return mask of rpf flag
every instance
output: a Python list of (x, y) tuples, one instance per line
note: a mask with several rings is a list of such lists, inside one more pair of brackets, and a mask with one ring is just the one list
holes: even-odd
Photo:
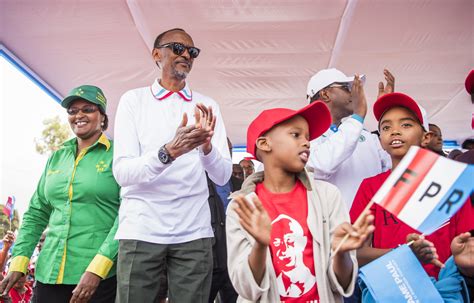
[[(407, 245), (404, 245), (378, 258), (366, 265), (360, 268), (359, 276), (363, 283), (360, 283), (363, 291), (363, 301), (374, 302), (405, 302), (415, 303), (418, 302), (444, 302), (444, 301), (418, 260), (411, 250)], [(373, 300), (370, 300), (366, 291), (369, 291)]]
[(412, 146), (396, 168), (387, 179), (372, 200), (390, 212), (408, 225), (422, 233), (429, 235), (452, 217), (462, 206), (474, 189), (474, 165), (465, 164), (442, 157), (428, 150)]
[(3, 213), (9, 217), (11, 221), (13, 218), (14, 211), (15, 197), (13, 196), (9, 196), (6, 203), (5, 204), (3, 209)]

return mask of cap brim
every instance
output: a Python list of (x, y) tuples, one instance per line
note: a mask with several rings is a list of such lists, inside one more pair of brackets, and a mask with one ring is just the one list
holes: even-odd
[(308, 105), (288, 116), (273, 124), (276, 125), (292, 118), (298, 115), (304, 117), (308, 124), (309, 128), (309, 139), (313, 140), (317, 138), (323, 134), (330, 126), (331, 122), (331, 117), (330, 112), (328, 108), (324, 102), (318, 100)]
[(465, 81), (465, 85), (466, 91), (470, 94), (474, 93), (473, 92), (474, 86), (474, 70), (471, 70), (471, 71), (467, 77)]
[(407, 108), (413, 112), (417, 117), (422, 125), (424, 124), (423, 115), (416, 101), (407, 95), (400, 93), (392, 93), (381, 96), (374, 104), (373, 109), (374, 115), (377, 121), (380, 121), (381, 118), (386, 111), (394, 107), (398, 107), (398, 106)]
[[(359, 79), (362, 83), (362, 86), (364, 86), (366, 81), (366, 75), (362, 74), (363, 75), (359, 75)], [(352, 86), (355, 76), (351, 76), (353, 77), (347, 77), (348, 79), (349, 80), (345, 82), (352, 84), (350, 85)]]
[(100, 109), (105, 111), (105, 108), (98, 102), (94, 100), (95, 101), (92, 101), (86, 98), (81, 96), (72, 95), (67, 97), (61, 102), (61, 106), (67, 109), (74, 101), (79, 99), (84, 100), (90, 103), (97, 105)]
[(329, 128), (331, 124), (331, 116), (330, 112), (328, 108), (324, 102), (318, 100), (308, 105), (302, 109), (297, 112), (297, 114), (303, 116), (307, 120), (309, 127), (310, 136), (310, 140), (313, 140), (319, 137), (326, 132)]
[[(355, 76), (348, 76), (350, 77), (340, 78), (333, 82), (331, 83), (352, 83), (354, 80)], [(363, 75), (359, 75), (359, 78), (364, 85), (366, 80), (366, 75), (362, 74)]]
[(72, 95), (73, 96), (69, 96), (62, 100), (61, 105), (62, 107), (67, 108), (68, 108), (70, 104), (74, 101), (78, 99), (84, 99), (78, 96)]

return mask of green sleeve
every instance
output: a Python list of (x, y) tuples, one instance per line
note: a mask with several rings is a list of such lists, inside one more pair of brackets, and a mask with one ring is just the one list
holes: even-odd
[(118, 228), (118, 216), (117, 216), (111, 229), (107, 237), (99, 249), (98, 254), (105, 256), (114, 261), (116, 260), (118, 252), (119, 241), (114, 239), (116, 232)]
[(44, 190), (46, 174), (51, 158), (47, 161), (47, 164), (38, 184), (35, 192), (32, 197), (27, 211), (25, 212), (18, 236), (14, 246), (12, 256), (14, 257), (21, 256), (30, 258), (40, 238), (42, 233), (45, 229), (47, 227), (52, 210), (52, 206), (46, 199), (44, 195)]
[(117, 216), (111, 229), (107, 237), (99, 249), (98, 253), (93, 259), (86, 270), (95, 274), (99, 276), (104, 279), (106, 278), (109, 272), (117, 258), (119, 241), (114, 239), (118, 226), (118, 216)]

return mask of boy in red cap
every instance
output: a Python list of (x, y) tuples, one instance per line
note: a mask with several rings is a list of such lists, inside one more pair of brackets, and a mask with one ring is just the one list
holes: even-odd
[[(472, 69), (466, 78), (465, 83), (466, 92), (467, 91), (471, 97), (471, 100), (473, 104), (474, 102), (474, 68), (473, 71)], [(471, 122), (471, 128), (474, 129), (474, 112), (472, 113)]]
[[(232, 195), (233, 199), (227, 213), (227, 235), (229, 276), (241, 299), (252, 301), (271, 302), (342, 302), (342, 296), (349, 296), (353, 291), (358, 268), (354, 249), (358, 249), (373, 230), (373, 217), (367, 213), (359, 226), (350, 226), (349, 217), (339, 191), (332, 185), (323, 181), (316, 181), (304, 170), (309, 157), (310, 140), (315, 139), (327, 130), (331, 120), (329, 111), (324, 103), (317, 101), (297, 111), (280, 108), (263, 111), (249, 126), (247, 134), (247, 151), (264, 163), (264, 171), (252, 174), (244, 183), (240, 191)], [(331, 254), (348, 232), (351, 235), (336, 254)]]
[(465, 86), (466, 90), (471, 96), (471, 101), (474, 102), (474, 69), (470, 71), (470, 72), (466, 78), (465, 81)]
[[(399, 245), (415, 239), (414, 243), (410, 246), (430, 276), (437, 277), (440, 268), (451, 254), (450, 247), (451, 240), (457, 235), (472, 228), (472, 208), (466, 203), (458, 213), (452, 217), (449, 224), (426, 237), (420, 236), (418, 232), (398, 219), (379, 205), (375, 204), (370, 208), (375, 217), (375, 231), (366, 242), (362, 248), (358, 249), (357, 257), (360, 264), (364, 265), (383, 255)], [(423, 108), (412, 98), (402, 93), (390, 93), (379, 98), (375, 103), (373, 108), (375, 117), (379, 123), (379, 127), (381, 145), (391, 156), (393, 169), (398, 165), (411, 146), (417, 146), (426, 147), (431, 138), (431, 134), (427, 130), (428, 121), (425, 116)], [(357, 193), (350, 211), (351, 221), (355, 221), (390, 174), (391, 170), (366, 179), (361, 184)], [(465, 219), (461, 220), (462, 215)]]

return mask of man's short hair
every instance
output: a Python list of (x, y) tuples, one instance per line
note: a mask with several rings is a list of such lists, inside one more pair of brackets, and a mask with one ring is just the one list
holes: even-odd
[(247, 161), (252, 164), (253, 167), (254, 165), (254, 164), (252, 160), (248, 159), (244, 159), (246, 158), (243, 159), (239, 161), (239, 166), (243, 161)]
[(312, 98), (311, 96), (310, 103), (310, 104), (318, 100), (320, 100), (320, 94), (321, 90), (325, 89), (324, 88), (322, 89), (316, 93)]
[(158, 35), (155, 40), (154, 44), (154, 48), (156, 48), (161, 45), (161, 42), (164, 36), (168, 33), (174, 31), (180, 31), (185, 32), (185, 30), (180, 28), (172, 28), (174, 29), (170, 29)]
[(462, 144), (462, 148), (465, 149), (469, 149), (469, 145), (470, 147), (471, 145), (474, 146), (474, 139), (466, 139)]

